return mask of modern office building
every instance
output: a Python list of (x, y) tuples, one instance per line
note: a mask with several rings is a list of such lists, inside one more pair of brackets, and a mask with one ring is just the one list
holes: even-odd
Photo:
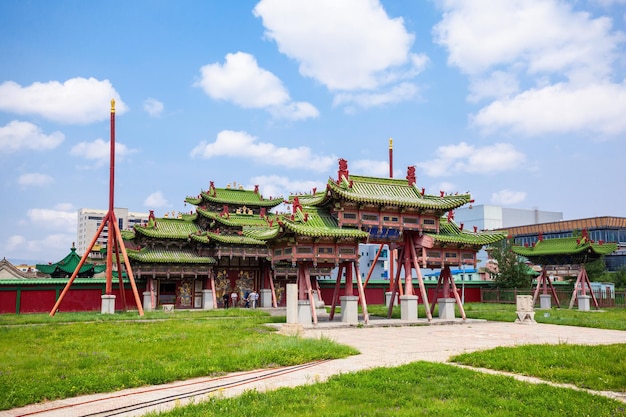
[[(77, 253), (81, 255), (86, 251), (89, 244), (94, 237), (104, 218), (108, 211), (106, 210), (81, 208), (78, 212), (77, 235)], [(149, 213), (139, 212), (131, 212), (126, 208), (115, 208), (114, 210), (119, 226), (120, 230), (130, 229), (135, 225), (148, 222)], [(101, 248), (107, 247), (108, 233), (108, 227), (105, 226), (103, 231), (98, 238), (96, 244)]]
[[(463, 224), (465, 228), (471, 228), (475, 227), (479, 230), (501, 230), (519, 226), (532, 225), (551, 222), (560, 222), (563, 218), (563, 212), (542, 211), (537, 209), (526, 209), (508, 208), (492, 205), (473, 205), (455, 210), (454, 215), (454, 220), (458, 225)], [(477, 267), (480, 268), (486, 265), (488, 258), (487, 252), (483, 249), (477, 255), (478, 263)]]
[(473, 205), (455, 210), (454, 215), (454, 219), (457, 224), (463, 223), (465, 227), (471, 228), (475, 226), (480, 230), (498, 230), (511, 227), (561, 221), (563, 218), (563, 212), (557, 212), (543, 211), (536, 209), (527, 209), (507, 208), (499, 206), (489, 205)]

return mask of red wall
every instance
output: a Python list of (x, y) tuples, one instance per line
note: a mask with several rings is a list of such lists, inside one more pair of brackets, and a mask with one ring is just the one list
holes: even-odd
[(0, 291), (0, 314), (10, 313), (15, 314), (16, 312), (16, 307), (17, 291)]
[[(22, 284), (8, 288), (0, 288), (0, 313), (49, 313), (56, 303), (57, 295), (61, 293), (66, 285), (50, 285), (42, 286)], [(101, 297), (105, 289), (105, 285), (101, 283), (93, 284), (81, 284), (71, 287), (64, 297), (58, 309), (61, 312), (92, 311), (101, 311)], [(137, 309), (135, 299), (131, 288), (124, 288), (127, 309)], [(113, 293), (116, 297), (115, 310), (123, 310), (124, 306), (121, 294), (118, 288), (114, 284)], [(139, 303), (143, 302), (143, 287), (138, 287), (139, 297)], [(16, 310), (19, 302), (19, 311)]]
[(54, 306), (56, 299), (56, 293), (55, 289), (27, 290), (23, 288), (21, 292), (20, 307), (20, 313), (33, 313), (50, 312)]

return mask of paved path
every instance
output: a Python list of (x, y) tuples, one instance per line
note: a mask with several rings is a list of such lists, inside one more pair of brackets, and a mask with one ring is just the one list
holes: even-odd
[[(141, 415), (149, 411), (170, 409), (177, 404), (181, 405), (191, 401), (197, 402), (212, 395), (226, 396), (237, 395), (248, 389), (267, 390), (322, 381), (332, 375), (382, 366), (395, 366), (419, 360), (445, 362), (455, 354), (487, 349), (499, 346), (513, 346), (525, 344), (601, 344), (626, 343), (626, 332), (588, 328), (539, 324), (524, 324), (476, 321), (469, 320), (463, 324), (459, 319), (454, 324), (442, 325), (435, 320), (430, 325), (406, 326), (398, 327), (399, 320), (376, 320), (366, 327), (347, 327), (338, 323), (320, 323), (317, 327), (304, 329), (303, 337), (327, 337), (340, 343), (356, 347), (362, 354), (347, 358), (295, 367), (238, 373), (219, 378), (201, 378), (153, 387), (147, 387), (113, 393), (93, 395), (33, 405), (0, 413), (0, 417), (10, 417), (27, 415), (51, 417), (64, 417), (94, 415), (115, 415), (134, 416)], [(138, 409), (115, 409), (139, 405)], [(619, 399), (616, 395), (606, 394)]]

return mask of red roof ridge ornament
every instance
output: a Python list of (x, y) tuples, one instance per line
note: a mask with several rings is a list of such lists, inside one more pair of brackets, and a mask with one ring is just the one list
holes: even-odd
[(302, 211), (302, 206), (299, 200), (299, 197), (295, 196), (293, 200), (292, 213), (295, 214), (296, 214), (298, 210)]
[(337, 184), (340, 184), (343, 176), (347, 181), (349, 178), (348, 162), (346, 159), (340, 158), (338, 163), (339, 167), (338, 174)]
[(406, 178), (408, 181), (408, 185), (411, 186), (415, 185), (416, 181), (415, 170), (415, 166), (409, 166), (407, 169), (407, 174)]

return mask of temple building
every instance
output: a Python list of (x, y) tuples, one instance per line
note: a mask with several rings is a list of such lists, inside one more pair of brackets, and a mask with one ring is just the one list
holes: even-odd
[[(342, 277), (347, 277), (342, 286), (344, 294), (352, 297), (356, 280), (360, 297), (365, 300), (359, 262), (359, 243), (373, 243), (383, 245), (395, 253), (398, 266), (393, 282), (403, 295), (413, 295), (412, 269), (475, 266), (477, 252), (482, 246), (502, 239), (504, 234), (469, 230), (453, 222), (453, 210), (471, 202), (470, 194), (430, 195), (417, 188), (414, 167), (409, 167), (406, 180), (352, 175), (348, 172), (347, 161), (341, 159), (337, 178), (330, 178), (324, 189), (290, 197), (286, 200), (281, 196), (263, 197), (257, 185), (252, 191), (233, 184), (220, 189), (211, 181), (207, 189), (184, 200), (193, 208), (188, 212), (157, 219), (152, 211), (146, 223), (134, 225), (131, 231), (122, 231), (133, 270), (140, 281), (145, 280), (153, 308), (165, 304), (172, 304), (178, 308), (222, 308), (229, 295), (235, 292), (240, 303), (253, 290), (260, 292), (262, 306), (284, 305), (286, 283), (298, 282), (299, 299), (310, 301), (311, 306), (320, 301), (316, 276), (329, 274), (333, 268), (338, 268)], [(275, 208), (284, 203), (291, 209), (279, 214)], [(421, 278), (418, 274), (423, 301), (428, 302)], [(332, 301), (333, 307), (337, 304), (338, 291)], [(399, 272), (404, 267), (404, 278)]]
[[(76, 248), (73, 243), (70, 252), (63, 259), (55, 263), (41, 264), (36, 264), (36, 268), (41, 274), (45, 274), (52, 278), (69, 278), (75, 270), (81, 260), (81, 256), (77, 255)], [(97, 274), (102, 272), (106, 269), (106, 264), (98, 264), (85, 262), (81, 267), (78, 273), (78, 276), (84, 278), (92, 278)]]

